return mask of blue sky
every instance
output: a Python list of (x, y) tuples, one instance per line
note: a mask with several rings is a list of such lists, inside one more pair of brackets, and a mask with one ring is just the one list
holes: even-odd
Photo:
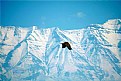
[(101, 24), (108, 20), (109, 19), (117, 19), (117, 18), (121, 19), (121, 2), (119, 1), (1, 1), (1, 10), (0, 19), (1, 17), (0, 25), (3, 26), (15, 26), (30, 27), (34, 25), (38, 26), (42, 28), (57, 27), (58, 27), (61, 29), (78, 29), (83, 28), (89, 25), (90, 24), (94, 24), (98, 23)]

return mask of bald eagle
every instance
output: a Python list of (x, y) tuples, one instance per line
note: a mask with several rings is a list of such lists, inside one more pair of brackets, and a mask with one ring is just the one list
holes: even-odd
[(67, 42), (63, 42), (65, 43), (60, 43), (62, 44), (62, 48), (65, 48), (66, 47), (70, 50), (72, 50), (71, 45)]

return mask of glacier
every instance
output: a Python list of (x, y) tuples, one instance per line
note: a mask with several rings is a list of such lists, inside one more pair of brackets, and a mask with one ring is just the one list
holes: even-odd
[[(57, 27), (47, 28), (46, 29), (37, 27), (36, 26), (23, 28), (23, 27), (8, 26), (4, 27), (0, 26), (0, 81), (120, 81), (121, 79), (121, 19), (113, 19), (109, 20), (103, 24), (92, 24), (86, 27), (81, 29), (69, 30), (62, 30)], [(68, 42), (72, 45), (72, 50), (68, 50), (67, 48), (62, 48), (61, 42)]]

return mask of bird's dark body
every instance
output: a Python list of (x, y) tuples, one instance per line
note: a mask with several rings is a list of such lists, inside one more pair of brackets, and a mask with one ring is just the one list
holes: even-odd
[(65, 48), (66, 47), (70, 50), (72, 50), (71, 45), (67, 42), (63, 42), (65, 43), (60, 43), (62, 44), (62, 48)]

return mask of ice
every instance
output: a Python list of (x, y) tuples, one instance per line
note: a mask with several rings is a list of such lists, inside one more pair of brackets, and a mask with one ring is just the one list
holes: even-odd
[[(121, 25), (121, 19), (116, 19), (112, 20), (108, 20), (106, 23), (102, 24), (92, 24), (87, 27), (87, 28), (72, 30), (61, 30), (57, 27), (43, 29), (36, 26), (31, 27), (27, 28), (18, 27), (10, 26), (4, 27), (0, 26), (0, 80), (3, 81), (120, 81), (121, 79)], [(61, 42), (62, 43), (64, 42), (69, 42), (72, 48), (72, 50), (68, 50), (68, 48), (62, 48)]]

